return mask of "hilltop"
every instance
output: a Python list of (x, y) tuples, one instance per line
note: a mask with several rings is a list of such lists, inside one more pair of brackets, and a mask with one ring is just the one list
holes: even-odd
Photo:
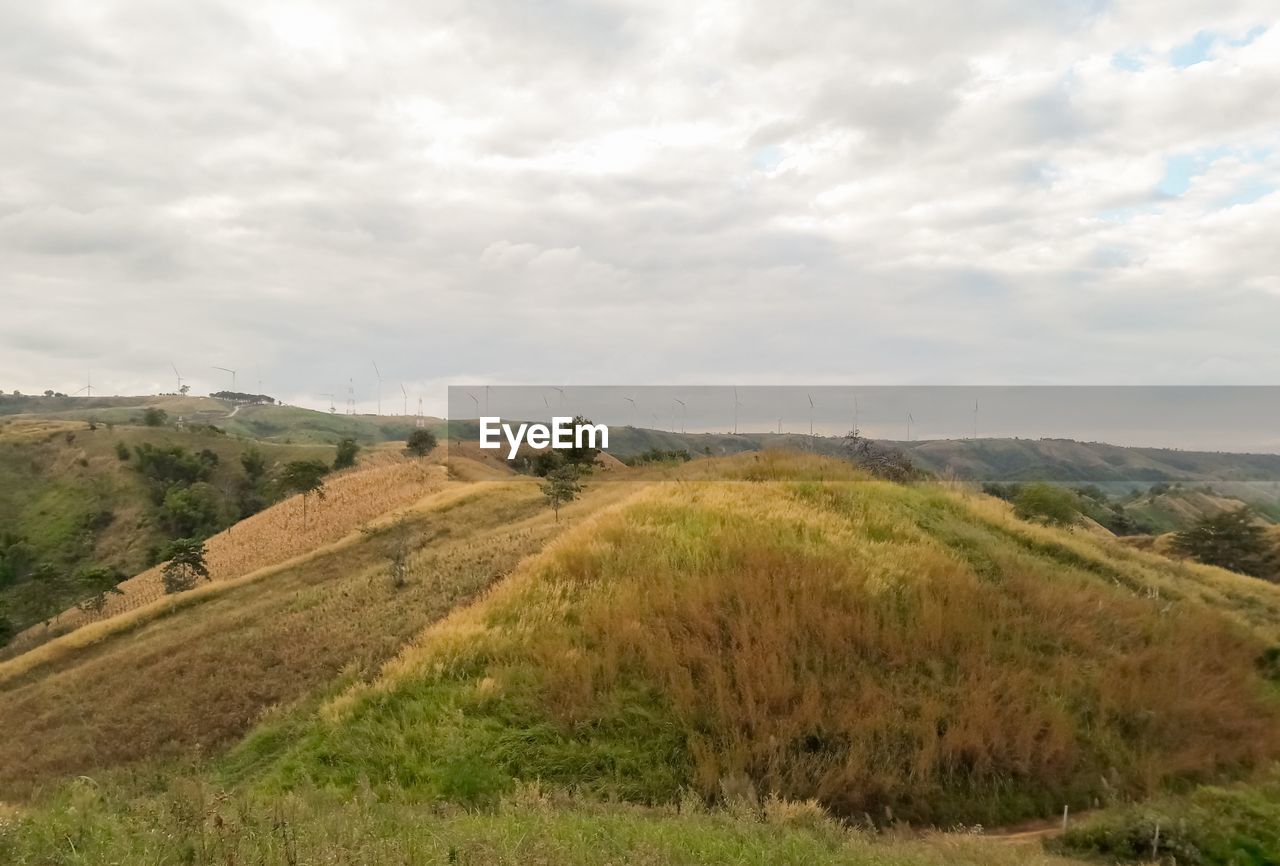
[[(1000, 501), (942, 484), (891, 485), (819, 456), (771, 453), (693, 462), (673, 471), (612, 470), (553, 518), (534, 479), (457, 457), (452, 468), (403, 458), (351, 472), (319, 509), (324, 528), (295, 541), (298, 501), (288, 500), (226, 533), (215, 581), (179, 597), (148, 599), (154, 576), (140, 575), (131, 605), (0, 665), (0, 799), (24, 799), (78, 774), (119, 780), (121, 794), (81, 801), (82, 824), (44, 836), (65, 811), (34, 811), (14, 846), (73, 834), (85, 858), (173, 852), (159, 837), (140, 835), (157, 808), (239, 816), (233, 842), (242, 860), (266, 854), (272, 833), (252, 817), (263, 803), (289, 798), (307, 850), (342, 848), (371, 831), (403, 837), (417, 807), (497, 810), (462, 826), (446, 816), (441, 831), (480, 852), (535, 813), (548, 840), (539, 857), (591, 862), (569, 839), (587, 814), (602, 833), (628, 833), (653, 849), (698, 837), (726, 852), (750, 838), (770, 846), (820, 844), (822, 858), (852, 863), (1025, 862), (980, 842), (894, 847), (836, 830), (826, 814), (865, 825), (1003, 823), (1141, 799), (1194, 782), (1249, 777), (1280, 756), (1280, 709), (1272, 672), (1257, 664), (1280, 640), (1280, 589), (1257, 580), (1130, 549), (1105, 538), (1022, 523)], [(226, 788), (236, 807), (192, 804), (191, 785)], [(160, 782), (172, 807), (153, 803), (127, 779), (139, 772)], [(744, 825), (696, 815), (710, 808), (757, 816)], [(405, 556), (407, 578), (395, 582), (389, 563)], [(198, 782), (175, 763), (199, 760)], [(609, 812), (608, 801), (656, 813)], [(761, 837), (760, 815), (784, 827)], [(195, 832), (175, 825), (168, 839)]]
[[(285, 405), (240, 403), (211, 397), (169, 395), (95, 398), (73, 397), (41, 397), (0, 395), (0, 419), (96, 421), (103, 424), (139, 425), (146, 408), (164, 410), (170, 422), (214, 426), (231, 436), (285, 444), (333, 444), (342, 438), (351, 437), (364, 444), (404, 440), (417, 424), (416, 419), (403, 416), (350, 415), (325, 412)], [(423, 419), (428, 428), (443, 433), (443, 420), (429, 417)]]

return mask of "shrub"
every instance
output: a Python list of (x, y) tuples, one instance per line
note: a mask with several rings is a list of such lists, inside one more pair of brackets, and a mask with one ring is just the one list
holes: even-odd
[(157, 427), (162, 426), (167, 422), (168, 414), (165, 410), (155, 407), (148, 407), (144, 412), (142, 417), (143, 425), (151, 427)]
[(897, 482), (906, 482), (918, 477), (922, 474), (908, 457), (900, 451), (885, 447), (861, 435), (858, 430), (853, 430), (844, 437), (843, 447), (848, 459), (860, 468), (876, 477)]
[(1049, 846), (1059, 852), (1097, 858), (1112, 862), (1149, 862), (1235, 866), (1267, 866), (1280, 862), (1280, 779), (1273, 777), (1259, 783), (1226, 787), (1203, 787), (1186, 796), (1166, 798), (1105, 813), (1074, 827)]
[(1014, 500), (1015, 512), (1019, 518), (1055, 525), (1065, 526), (1076, 522), (1080, 514), (1079, 504), (1075, 494), (1068, 490), (1045, 482), (1038, 482), (1023, 486)]
[(339, 441), (333, 466), (335, 470), (347, 468), (355, 465), (356, 457), (360, 449), (360, 445), (352, 438), (348, 437)]
[(251, 446), (241, 454), (240, 461), (246, 475), (251, 482), (257, 482), (265, 474), (266, 468), (265, 458), (260, 450), (255, 446)]
[(131, 458), (131, 453), (128, 447), (122, 442), (117, 442), (115, 446), (115, 450), (118, 460), (122, 462), (126, 462)]
[(193, 588), (199, 579), (209, 580), (210, 576), (205, 559), (205, 546), (203, 542), (188, 538), (175, 540), (169, 546), (165, 554), (167, 561), (162, 571), (161, 580), (166, 594), (176, 594)]
[(406, 442), (406, 449), (409, 453), (419, 457), (424, 456), (431, 452), (437, 446), (437, 438), (431, 431), (424, 428), (417, 428), (410, 433)]
[(1200, 562), (1257, 577), (1275, 580), (1277, 568), (1276, 555), (1269, 545), (1264, 528), (1256, 522), (1252, 509), (1245, 507), (1233, 511), (1204, 517), (1191, 527), (1176, 534), (1173, 543), (1175, 550)]

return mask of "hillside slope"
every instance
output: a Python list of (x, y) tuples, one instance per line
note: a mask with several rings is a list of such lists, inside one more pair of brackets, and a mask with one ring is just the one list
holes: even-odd
[[(931, 821), (1004, 821), (1150, 793), (1172, 782), (1244, 771), (1280, 756), (1280, 705), (1254, 663), (1280, 636), (1280, 590), (1218, 570), (1174, 564), (1106, 542), (1020, 523), (1000, 504), (933, 486), (905, 487), (862, 479), (845, 467), (818, 459), (763, 455), (700, 468), (704, 482), (652, 484), (553, 545), (479, 602), (434, 626), (371, 687), (359, 687), (330, 705), (316, 724), (274, 758), (271, 785), (373, 786), (449, 800), (488, 802), (526, 779), (642, 802), (670, 802), (687, 786), (709, 796), (744, 787), (793, 799), (815, 798), (839, 815)], [(255, 755), (274, 747), (250, 740)]]
[[(244, 477), (239, 458), (251, 447), (258, 447), (269, 475), (272, 467), (296, 459), (332, 459), (332, 447), (319, 445), (254, 444), (203, 429), (185, 430), (163, 427), (90, 425), (84, 421), (16, 418), (0, 420), (0, 609), (19, 629), (39, 621), (83, 597), (74, 577), (86, 567), (109, 567), (131, 575), (151, 564), (155, 550), (173, 535), (161, 522), (146, 478), (138, 472), (137, 448), (183, 448), (187, 454), (204, 454), (205, 483), (220, 505), (222, 526), (232, 521), (238, 482)], [(39, 586), (29, 578), (43, 568)]]

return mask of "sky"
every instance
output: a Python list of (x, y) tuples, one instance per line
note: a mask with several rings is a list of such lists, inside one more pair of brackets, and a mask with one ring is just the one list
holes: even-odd
[(239, 388), (318, 408), (352, 390), (362, 411), (377, 405), (376, 361), (387, 411), (421, 395), (429, 411), (443, 411), (447, 384), (1280, 384), (1280, 18), (1274, 0), (871, 2), (668, 2), (664, 0), (279, 3), (268, 0), (48, 0), (0, 4), (0, 388), (101, 393), (152, 393), (176, 388), (175, 366), (196, 394), (227, 387), (234, 367)]

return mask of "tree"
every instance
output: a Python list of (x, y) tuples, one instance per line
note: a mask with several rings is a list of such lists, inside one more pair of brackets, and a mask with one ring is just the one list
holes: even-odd
[(266, 472), (266, 461), (261, 451), (255, 446), (251, 446), (240, 455), (240, 461), (246, 475), (250, 481), (255, 483), (259, 481)]
[(582, 439), (583, 444), (579, 448), (576, 432), (579, 428), (594, 424), (591, 420), (581, 415), (576, 415), (573, 420), (572, 427), (575, 432), (574, 445), (566, 449), (560, 449), (566, 462), (579, 467), (588, 467), (593, 464), (600, 450), (599, 448), (590, 447), (586, 444), (587, 438)]
[(174, 594), (189, 590), (195, 586), (199, 579), (211, 580), (205, 558), (206, 552), (204, 543), (196, 539), (185, 538), (176, 540), (170, 543), (165, 553), (166, 562), (162, 570), (162, 583), (166, 594)]
[(431, 431), (424, 428), (418, 428), (411, 432), (406, 442), (406, 450), (415, 456), (422, 457), (430, 453), (437, 446), (437, 438)]
[(899, 451), (885, 447), (861, 435), (857, 428), (845, 435), (843, 445), (848, 458), (860, 468), (876, 477), (895, 482), (907, 482), (920, 474), (909, 457)]
[(546, 481), (541, 488), (544, 495), (555, 512), (557, 523), (559, 518), (559, 510), (562, 505), (575, 499), (582, 489), (579, 479), (579, 470), (576, 464), (569, 463), (549, 473)]
[(354, 438), (347, 437), (339, 441), (333, 466), (335, 470), (343, 469), (354, 466), (357, 455), (360, 449), (360, 445), (356, 442)]
[(221, 525), (222, 500), (218, 490), (207, 482), (197, 482), (188, 486), (175, 486), (168, 490), (160, 508), (160, 517), (169, 532), (178, 537), (206, 537), (216, 532)]
[(1257, 577), (1273, 580), (1277, 578), (1276, 552), (1270, 548), (1264, 528), (1257, 523), (1253, 510), (1246, 506), (1236, 510), (1204, 517), (1191, 527), (1175, 534), (1172, 544), (1175, 550), (1200, 562)]
[(294, 461), (286, 464), (281, 474), (279, 482), (282, 489), (287, 492), (301, 494), (303, 503), (303, 529), (306, 525), (308, 498), (313, 494), (322, 501), (325, 495), (323, 478), (330, 469), (324, 462), (313, 459)]
[(165, 410), (155, 407), (147, 407), (144, 412), (142, 419), (145, 426), (156, 427), (162, 426), (167, 422), (168, 414)]
[(81, 572), (78, 578), (78, 582), (83, 589), (89, 593), (88, 597), (80, 602), (78, 606), (83, 610), (99, 612), (105, 607), (107, 594), (123, 594), (118, 585), (124, 576), (118, 569), (102, 566), (87, 569)]
[(180, 394), (184, 396), (188, 394), (190, 390), (190, 386), (183, 383), (178, 390)]
[(62, 593), (59, 588), (63, 577), (50, 563), (41, 563), (32, 571), (28, 585), (28, 595), (31, 607), (47, 630), (62, 611)]
[(1076, 522), (1080, 514), (1080, 507), (1075, 494), (1061, 487), (1043, 482), (1038, 482), (1022, 486), (1014, 501), (1014, 509), (1017, 516), (1025, 520), (1033, 520), (1052, 525), (1066, 526)]
[(27, 576), (35, 564), (34, 550), (24, 537), (8, 531), (0, 532), (0, 587), (13, 583)]

